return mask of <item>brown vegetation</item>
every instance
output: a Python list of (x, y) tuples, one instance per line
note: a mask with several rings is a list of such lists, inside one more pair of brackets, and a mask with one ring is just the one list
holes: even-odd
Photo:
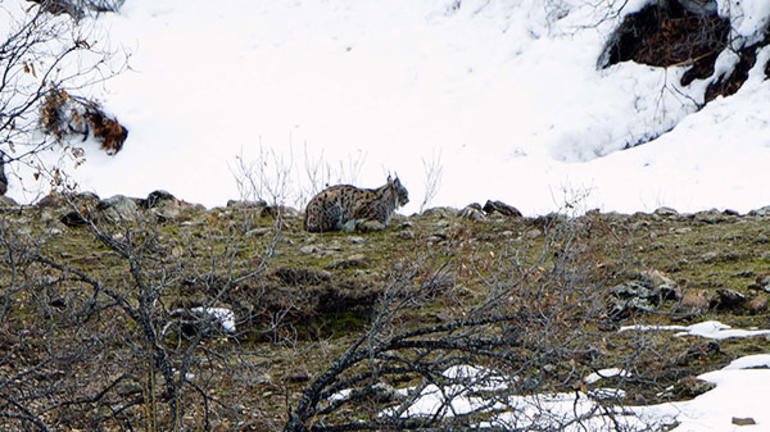
[[(610, 385), (626, 390), (629, 397), (601, 402), (610, 417), (615, 404), (658, 402), (698, 394), (691, 385), (678, 392), (675, 385), (747, 353), (768, 348), (765, 340), (711, 342), (651, 333), (618, 332), (618, 325), (641, 321), (650, 324), (691, 323), (714, 318), (735, 326), (768, 327), (768, 311), (747, 304), (709, 307), (724, 289), (741, 293), (753, 302), (762, 295), (768, 263), (760, 247), (769, 235), (767, 216), (712, 212), (681, 216), (672, 211), (630, 216), (592, 212), (577, 218), (555, 215), (531, 219), (494, 212), (477, 221), (461, 218), (451, 209), (436, 209), (408, 218), (398, 217), (381, 232), (309, 234), (302, 229), (302, 214), (269, 214), (264, 203), (234, 203), (226, 208), (207, 210), (177, 201), (170, 194), (157, 192), (144, 200), (101, 200), (91, 195), (53, 197), (38, 205), (0, 214), (0, 377), (0, 396), (0, 430), (281, 430), (325, 430), (450, 428), (461, 429), (489, 415), (480, 411), (454, 417), (406, 418), (381, 413), (407, 406), (425, 384), (451, 391), (453, 385), (474, 386), (473, 379), (459, 382), (442, 375), (447, 368), (466, 364), (501, 372), (507, 377), (505, 390), (487, 393), (502, 403), (509, 395), (593, 390), (582, 378), (600, 368), (617, 367), (635, 371), (633, 376), (615, 378)], [(236, 331), (223, 331), (200, 308), (226, 308), (234, 312)], [(695, 308), (685, 300), (693, 292), (704, 299)], [(350, 397), (329, 401), (330, 395), (351, 388)]]
[(101, 148), (106, 151), (108, 155), (113, 155), (120, 151), (128, 135), (128, 130), (118, 122), (117, 118), (108, 116), (97, 102), (68, 94), (66, 91), (53, 88), (48, 92), (43, 101), (40, 116), (40, 123), (46, 133), (53, 135), (59, 141), (74, 135), (82, 135), (84, 141), (91, 135), (101, 144)]

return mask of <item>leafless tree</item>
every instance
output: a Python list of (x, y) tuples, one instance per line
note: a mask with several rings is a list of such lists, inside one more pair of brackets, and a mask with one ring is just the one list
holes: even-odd
[(422, 213), (435, 197), (440, 189), (443, 175), (443, 168), (441, 160), (441, 154), (439, 150), (433, 154), (430, 160), (422, 159), (425, 176), (425, 193), (419, 209), (419, 213)]

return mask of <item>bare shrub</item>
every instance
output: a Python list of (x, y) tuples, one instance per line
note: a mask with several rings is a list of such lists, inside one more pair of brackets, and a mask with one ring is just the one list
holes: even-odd
[(355, 184), (358, 180), (366, 158), (366, 153), (361, 151), (354, 154), (349, 155), (346, 160), (339, 160), (336, 165), (332, 164), (325, 159), (322, 151), (317, 157), (313, 157), (308, 151), (307, 146), (305, 146), (304, 153), (304, 167), (305, 179), (297, 179), (301, 185), (297, 204), (301, 205), (305, 203), (322, 190), (334, 184)]
[[(585, 396), (583, 376), (602, 367), (601, 353), (603, 336), (595, 326), (610, 322), (606, 312), (606, 280), (592, 262), (594, 253), (576, 241), (589, 226), (570, 218), (556, 216), (543, 221), (542, 228), (546, 233), (541, 251), (513, 248), (489, 259), (489, 263), (476, 263), (484, 288), (469, 295), (465, 287), (454, 286), (452, 275), (471, 263), (458, 256), (459, 263), (448, 261), (434, 268), (436, 260), (424, 255), (398, 265), (386, 290), (381, 295), (367, 330), (306, 387), (300, 399), (293, 406), (283, 431), (390, 430), (561, 430), (572, 427), (594, 430), (630, 430), (647, 427), (643, 422), (616, 409), (617, 397)], [(442, 311), (440, 322), (413, 322), (405, 327), (405, 316), (436, 308)], [(542, 394), (562, 393), (569, 408), (561, 412)], [(646, 346), (620, 360), (629, 364), (639, 359)], [(454, 240), (464, 245), (467, 233)]]
[(236, 166), (230, 169), (235, 178), (240, 198), (252, 201), (264, 201), (274, 206), (280, 206), (288, 204), (292, 198), (290, 188), (293, 166), (293, 157), (291, 153), (287, 155), (282, 154), (273, 149), (265, 148), (260, 141), (256, 157), (250, 161), (245, 160), (243, 154), (236, 156)]
[(440, 189), (443, 176), (443, 168), (441, 160), (441, 153), (439, 151), (434, 153), (430, 160), (426, 161), (423, 157), (422, 161), (425, 175), (425, 189), (424, 196), (419, 209), (419, 213), (422, 213), (435, 197)]
[[(52, 252), (62, 246), (58, 233), (22, 233), (15, 219), (0, 214), (0, 344), (2, 351), (0, 364), (0, 430), (181, 430), (227, 428), (244, 419), (238, 405), (251, 397), (246, 386), (225, 390), (234, 381), (245, 381), (259, 374), (253, 362), (237, 342), (252, 335), (243, 325), (251, 320), (249, 309), (237, 309), (228, 302), (236, 288), (263, 273), (276, 242), (274, 236), (265, 237), (256, 250), (262, 259), (245, 266), (234, 258), (255, 247), (246, 240), (241, 225), (224, 234), (217, 229), (188, 232), (173, 240), (160, 235), (154, 214), (148, 210), (137, 220), (101, 218), (95, 203), (73, 195), (62, 195), (67, 210), (77, 214), (84, 223), (69, 234), (69, 241), (85, 246), (60, 255)], [(104, 263), (122, 263), (114, 274), (94, 270)], [(86, 256), (84, 261), (62, 259), (73, 254)], [(99, 256), (95, 261), (89, 258), (88, 248), (93, 248)], [(194, 245), (192, 239), (201, 236), (207, 239)]]
[(327, 161), (322, 151), (319, 155), (312, 155), (305, 146), (301, 162), (296, 159), (293, 146), (289, 142), (288, 151), (266, 146), (260, 141), (256, 149), (256, 154), (247, 156), (243, 154), (236, 156), (234, 166), (230, 167), (241, 198), (252, 201), (264, 201), (272, 206), (287, 206), (303, 207), (312, 197), (325, 188), (333, 184), (345, 183), (356, 184), (366, 158), (365, 152), (357, 152), (334, 164)]

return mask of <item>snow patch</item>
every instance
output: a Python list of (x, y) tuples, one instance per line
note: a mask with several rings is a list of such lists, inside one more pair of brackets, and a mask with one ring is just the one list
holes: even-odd
[[(462, 208), (470, 202), (494, 199), (510, 203), (529, 216), (561, 209), (571, 191), (590, 191), (582, 207), (624, 212), (649, 211), (664, 205), (688, 212), (717, 207), (745, 212), (766, 205), (770, 179), (765, 173), (770, 150), (766, 112), (770, 109), (770, 82), (753, 73), (754, 85), (728, 98), (719, 98), (695, 113), (706, 79), (681, 89), (678, 84), (683, 68), (655, 68), (628, 62), (597, 71), (597, 59), (609, 35), (626, 14), (640, 9), (651, 1), (608, 2), (608, 6), (573, 0), (463, 1), (460, 9), (452, 10), (449, 2), (318, 0), (267, 3), (238, 0), (216, 4), (202, 0), (137, 0), (126, 3), (121, 14), (101, 15), (95, 35), (110, 46), (131, 51), (131, 69), (113, 80), (86, 90), (87, 96), (99, 99), (131, 132), (120, 155), (108, 157), (92, 145), (86, 145), (86, 165), (70, 171), (82, 188), (102, 195), (144, 196), (160, 187), (185, 200), (215, 207), (239, 196), (231, 168), (236, 155), (254, 155), (260, 145), (275, 151), (292, 174), (286, 204), (303, 206), (310, 186), (305, 172), (314, 165), (304, 155), (335, 168), (354, 155), (366, 155), (355, 182), (364, 188), (382, 185), (389, 170), (397, 172), (414, 199), (402, 212), (416, 212), (425, 191), (423, 161), (441, 149), (444, 180), (431, 205)], [(764, 0), (720, 0), (720, 13), (733, 15), (738, 34), (749, 41), (765, 28), (770, 4)], [(24, 203), (39, 196), (12, 182), (8, 195)], [(617, 151), (650, 139), (646, 145)]]
[(233, 334), (236, 330), (235, 321), (235, 315), (232, 310), (225, 308), (214, 308), (196, 307), (191, 309), (192, 313), (200, 314), (214, 318), (222, 327), (226, 331)]
[(770, 330), (762, 330), (754, 329), (750, 330), (738, 329), (734, 329), (730, 326), (717, 321), (706, 321), (704, 322), (695, 324), (688, 326), (680, 326), (674, 325), (668, 326), (640, 325), (624, 326), (619, 329), (620, 332), (629, 331), (679, 331), (674, 335), (678, 337), (685, 336), (695, 336), (712, 339), (743, 338), (770, 335)]
[(590, 384), (595, 383), (602, 379), (610, 378), (618, 376), (621, 377), (629, 377), (633, 375), (625, 370), (617, 368), (609, 368), (607, 369), (602, 369), (590, 374), (583, 379), (585, 383)]

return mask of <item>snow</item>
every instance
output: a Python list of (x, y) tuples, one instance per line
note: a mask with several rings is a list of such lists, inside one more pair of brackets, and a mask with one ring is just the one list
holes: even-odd
[(597, 382), (602, 379), (616, 377), (616, 376), (625, 377), (630, 377), (631, 373), (627, 371), (621, 369), (615, 368), (608, 368), (606, 369), (602, 369), (589, 375), (584, 378), (584, 382), (588, 384), (593, 384)]
[[(566, 431), (614, 431), (619, 424), (622, 430), (641, 430), (652, 425), (670, 425), (678, 423), (677, 427), (669, 430), (677, 432), (710, 432), (738, 430), (766, 430), (770, 422), (770, 414), (767, 410), (767, 391), (770, 386), (770, 354), (746, 356), (735, 360), (722, 369), (702, 374), (697, 378), (716, 384), (715, 388), (690, 400), (646, 406), (628, 406), (616, 407), (615, 422), (605, 417), (603, 409), (597, 400), (603, 397), (622, 397), (624, 393), (618, 389), (595, 389), (587, 395), (582, 392), (541, 394), (522, 396), (511, 396), (504, 402), (487, 400), (474, 394), (483, 389), (466, 386), (446, 386), (441, 389), (434, 385), (426, 386), (403, 415), (418, 416), (431, 416), (437, 413), (445, 415), (461, 415), (477, 409), (506, 410), (500, 414), (495, 414), (490, 421), (492, 425), (514, 429), (519, 428), (549, 429), (554, 428)], [(738, 427), (732, 424), (733, 417), (753, 419), (757, 425)], [(623, 376), (625, 371), (613, 368), (598, 372), (604, 376)], [(472, 366), (464, 366), (465, 370), (471, 371), (477, 369)]]
[(757, 43), (767, 27), (770, 20), (770, 3), (758, 0), (751, 1), (737, 0), (718, 0), (718, 12), (721, 17), (731, 17), (731, 39), (733, 49), (737, 49)]
[(688, 326), (679, 326), (675, 325), (669, 326), (657, 326), (639, 325), (625, 326), (621, 327), (619, 331), (677, 331), (676, 336), (695, 336), (712, 339), (743, 338), (748, 337), (765, 336), (770, 335), (770, 330), (754, 330), (734, 329), (727, 325), (717, 321), (707, 321), (695, 324)]
[[(707, 83), (728, 72), (737, 59), (729, 50), (720, 55), (714, 76), (683, 88), (677, 84), (685, 68), (657, 68), (628, 62), (601, 69), (596, 66), (608, 37), (625, 14), (637, 11), (653, 0), (597, 3), (578, 0), (461, 0), (459, 9), (451, 9), (456, 0), (413, 1), (303, 0), (279, 2), (180, 0), (130, 0), (119, 14), (101, 15), (89, 44), (131, 54), (128, 70), (116, 78), (82, 90), (84, 95), (98, 98), (131, 130), (122, 152), (110, 158), (93, 143), (85, 143), (87, 163), (69, 172), (82, 188), (105, 197), (116, 194), (143, 196), (156, 189), (165, 189), (185, 200), (216, 207), (239, 195), (235, 176), (238, 160), (269, 173), (284, 173), (290, 183), (276, 192), (280, 200), (299, 207), (325, 183), (351, 182), (364, 187), (379, 186), (390, 172), (396, 172), (410, 191), (411, 201), (401, 212), (417, 212), (425, 194), (426, 166), (441, 166), (441, 187), (431, 204), (461, 207), (473, 201), (503, 200), (530, 216), (557, 210), (569, 203), (583, 209), (626, 212), (649, 211), (664, 205), (685, 212), (714, 208), (746, 211), (770, 204), (770, 113), (770, 81), (763, 77), (770, 47), (762, 48), (744, 86), (733, 97), (719, 97), (698, 111)], [(700, 376), (718, 387), (690, 401), (640, 409), (640, 415), (675, 416), (681, 423), (675, 431), (733, 430), (730, 417), (752, 417), (759, 424), (739, 430), (767, 430), (770, 418), (766, 407), (770, 370), (745, 368), (769, 364), (767, 354), (739, 359), (724, 369)], [(765, 0), (717, 0), (719, 14), (732, 18), (732, 49), (753, 44), (768, 26), (770, 3)], [(593, 408), (590, 398), (583, 394), (573, 407), (574, 395), (544, 395), (511, 401), (527, 416), (529, 407), (548, 407), (555, 419)], [(686, 326), (623, 328), (627, 330), (666, 330), (715, 339), (768, 335), (770, 330), (740, 330), (715, 321)], [(41, 196), (24, 170), (28, 190), (12, 182), (8, 194), (24, 203)], [(214, 315), (227, 331), (235, 331), (233, 312), (209, 307), (200, 312)], [(3, 13), (18, 18), (30, 5), (20, 0), (2, 2)], [(458, 387), (459, 412), (480, 403)], [(424, 388), (424, 410), (438, 409), (435, 389)], [(485, 373), (469, 366), (446, 373)], [(596, 378), (624, 372), (600, 370)], [(487, 386), (504, 385), (504, 381), (488, 380)], [(522, 419), (499, 419), (514, 424)], [(623, 12), (611, 9), (625, 3)]]
[[(278, 199), (298, 207), (326, 183), (351, 182), (363, 187), (381, 186), (389, 172), (396, 172), (410, 191), (411, 202), (400, 211), (407, 214), (419, 210), (425, 192), (426, 166), (438, 161), (443, 173), (440, 189), (431, 204), (462, 207), (471, 202), (499, 198), (529, 215), (544, 214), (579, 199), (580, 208), (630, 212), (666, 206), (685, 212), (717, 207), (744, 212), (770, 204), (768, 112), (770, 82), (764, 79), (760, 60), (742, 89), (730, 98), (719, 98), (698, 112), (696, 106), (709, 80), (697, 80), (686, 89), (677, 85), (684, 68), (662, 69), (628, 62), (599, 70), (596, 65), (607, 38), (624, 14), (641, 9), (649, 0), (630, 1), (621, 14), (577, 0), (464, 0), (456, 11), (451, 0), (367, 2), (351, 0), (306, 0), (289, 2), (134, 0), (126, 3), (120, 15), (104, 14), (96, 23), (102, 27), (91, 42), (130, 52), (130, 69), (114, 79), (83, 91), (103, 101), (130, 130), (124, 149), (115, 157), (106, 156), (95, 143), (85, 143), (87, 164), (70, 171), (81, 187), (105, 197), (116, 194), (143, 196), (156, 189), (165, 189), (185, 200), (216, 207), (239, 195), (235, 179), (237, 156), (268, 171), (286, 172), (289, 182)], [(735, 16), (735, 33), (748, 43), (766, 26), (770, 6), (763, 0), (719, 0), (720, 13)], [(40, 194), (12, 184), (9, 195), (21, 201), (33, 200)], [(625, 147), (656, 137), (647, 144), (621, 151)], [(309, 178), (314, 170), (324, 175)]]
[[(446, 378), (461, 379), (462, 383), (440, 387), (430, 384), (421, 389), (417, 387), (399, 389), (403, 396), (418, 391), (412, 403), (401, 416), (461, 415), (476, 410), (498, 411), (485, 426), (490, 424), (510, 429), (525, 428), (543, 429), (556, 428), (567, 431), (613, 431), (618, 424), (624, 430), (642, 430), (648, 427), (678, 424), (672, 431), (681, 432), (716, 432), (736, 430), (768, 430), (770, 414), (767, 410), (767, 392), (770, 387), (770, 354), (756, 354), (736, 359), (722, 369), (698, 375), (698, 379), (714, 383), (716, 387), (690, 400), (643, 406), (621, 406), (615, 408), (615, 422), (605, 416), (600, 400), (622, 398), (625, 394), (624, 390), (611, 388), (594, 388), (585, 392), (533, 394), (508, 396), (504, 401), (499, 398), (485, 399), (480, 393), (506, 389), (506, 381), (516, 381), (516, 377), (505, 377), (490, 369), (466, 365), (453, 366), (442, 373)], [(666, 330), (681, 331), (674, 336), (691, 335), (715, 339), (751, 337), (770, 334), (770, 330), (739, 330), (715, 321), (708, 321), (690, 326), (623, 326), (620, 331), (654, 331)], [(605, 368), (586, 376), (583, 381), (588, 384), (594, 384), (604, 378), (632, 376), (630, 372), (619, 368)], [(731, 422), (734, 417), (754, 419), (756, 425), (738, 427)], [(389, 414), (394, 410), (387, 410), (382, 414)]]
[[(681, 423), (671, 432), (761, 431), (770, 429), (770, 413), (767, 409), (768, 393), (770, 386), (770, 373), (767, 356), (749, 356), (738, 359), (723, 369), (702, 374), (698, 378), (716, 384), (716, 388), (702, 394), (691, 400), (635, 409), (641, 417), (675, 418)], [(732, 423), (733, 417), (740, 418), (752, 418), (757, 424), (750, 426), (737, 426)]]
[(230, 333), (234, 333), (236, 329), (235, 324), (235, 316), (231, 309), (225, 308), (214, 308), (196, 307), (192, 309), (192, 312), (201, 314), (212, 317), (221, 325), (224, 330)]

